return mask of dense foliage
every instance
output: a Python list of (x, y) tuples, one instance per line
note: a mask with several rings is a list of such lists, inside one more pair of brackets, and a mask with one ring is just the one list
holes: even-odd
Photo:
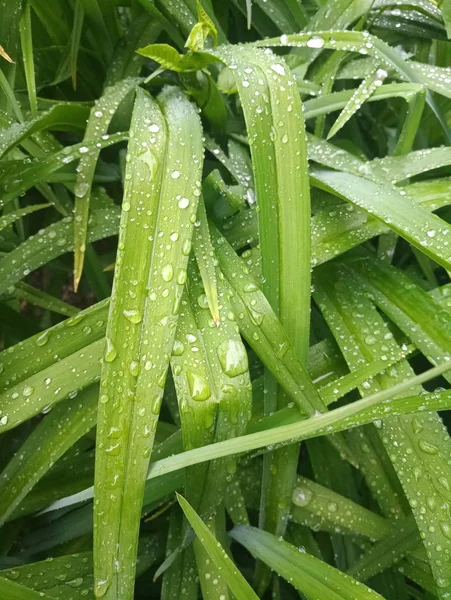
[(255, 598), (329, 600), (443, 600), (451, 598), (451, 443), (447, 410), (451, 408), (451, 67), (451, 7), (446, 0), (103, 0), (0, 0), (0, 598), (7, 600), (160, 599), (167, 600), (246, 600)]

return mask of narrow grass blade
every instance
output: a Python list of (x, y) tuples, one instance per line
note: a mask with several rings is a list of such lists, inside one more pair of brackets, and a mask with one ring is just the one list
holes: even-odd
[[(86, 241), (90, 203), (90, 197), (93, 179), (100, 150), (89, 153), (85, 150), (89, 147), (83, 144), (79, 150), (81, 155), (77, 171), (77, 178), (74, 191), (75, 196), (74, 239), (74, 289), (77, 290), (82, 273), (86, 246)], [(108, 137), (107, 131), (113, 117), (121, 103), (138, 85), (138, 79), (125, 79), (108, 89), (96, 102), (92, 108), (84, 136), (83, 143), (97, 143)]]
[(352, 576), (363, 581), (367, 580), (383, 570), (390, 567), (396, 562), (409, 553), (416, 545), (420, 544), (420, 540), (415, 520), (411, 517), (403, 521), (369, 550), (354, 564), (348, 572)]
[(449, 363), (445, 364), (409, 381), (408, 386), (404, 383), (383, 391), (351, 404), (301, 422), (265, 429), (259, 432), (185, 452), (181, 455), (175, 456), (155, 462), (149, 470), (148, 479), (152, 479), (177, 470), (209, 460), (243, 452), (247, 452), (276, 444), (296, 441), (357, 427), (385, 418), (409, 413), (448, 410), (451, 405), (451, 396), (449, 392), (439, 392), (392, 400), (393, 396), (400, 390), (432, 378), (449, 369)]
[[(0, 414), (0, 429), (2, 433), (15, 427), (34, 416), (48, 409), (71, 395), (75, 395), (93, 382), (98, 381), (99, 375), (99, 363), (105, 343), (103, 338), (57, 362), (47, 368), (27, 378), (19, 383), (16, 383), (0, 394), (0, 403), (2, 412)], [(36, 337), (37, 345), (46, 344), (48, 340), (48, 332)], [(71, 378), (67, 377), (67, 372), (71, 372)]]
[(37, 105), (36, 88), (33, 49), (30, 1), (25, 0), (24, 7), (19, 26), (20, 32), (22, 55), (26, 80), (31, 113), (33, 118), (37, 116)]
[[(244, 434), (251, 411), (251, 386), (246, 351), (233, 320), (233, 314), (223, 283), (219, 288), (221, 300), (220, 307), (221, 324), (217, 327), (211, 320), (199, 276), (192, 265), (189, 271), (190, 277), (189, 295), (185, 296), (182, 305), (171, 362), (172, 371), (178, 399), (185, 448), (189, 449)], [(227, 485), (236, 468), (233, 461), (228, 460), (187, 470), (185, 492), (194, 508), (206, 519), (211, 517), (223, 497)]]
[(8, 227), (15, 222), (25, 216), (31, 213), (41, 210), (50, 206), (50, 204), (39, 204), (35, 205), (31, 205), (15, 211), (9, 213), (1, 217), (0, 218), (0, 231)]
[[(434, 411), (448, 410), (451, 405), (451, 395), (449, 391), (431, 393), (393, 400), (393, 396), (444, 373), (451, 368), (447, 362), (422, 374), (351, 404), (300, 422), (292, 417), (281, 421), (289, 424), (274, 426), (273, 417), (267, 417), (257, 432), (222, 442), (218, 442), (201, 448), (191, 450), (156, 461), (150, 466), (147, 479), (151, 480), (206, 461), (269, 447), (272, 449), (273, 444), (293, 443), (300, 440), (326, 435), (371, 423), (390, 416)], [(93, 492), (92, 487), (79, 494), (62, 500), (50, 509), (52, 510), (68, 506), (92, 498)]]
[(38, 132), (46, 129), (61, 130), (83, 130), (86, 125), (86, 119), (89, 114), (89, 107), (79, 103), (59, 103), (54, 106), (48, 111), (39, 115), (35, 118), (23, 123), (15, 123), (2, 132), (2, 136), (0, 144), (0, 156), (2, 156), (30, 136)]
[[(177, 321), (198, 200), (202, 162), (202, 145), (199, 119), (193, 107), (180, 91), (168, 87), (159, 98), (163, 113), (149, 97), (139, 90), (135, 106), (128, 152), (130, 157), (125, 176), (126, 186), (122, 209), (121, 229), (107, 332), (105, 359), (102, 377), (97, 436), (95, 535), (94, 539), (96, 594), (108, 600), (119, 596), (125, 600), (133, 596), (136, 548), (144, 483), (160, 408)], [(109, 490), (112, 483), (117, 489), (112, 498)], [(160, 231), (167, 242), (160, 247)]]
[(425, 254), (449, 270), (451, 270), (451, 255), (447, 249), (450, 226), (444, 221), (435, 215), (431, 215), (421, 207), (416, 204), (407, 196), (403, 196), (392, 187), (368, 181), (348, 173), (341, 173), (329, 171), (316, 171), (314, 175), (314, 182), (322, 188), (338, 195), (375, 216), (390, 228), (412, 244)]
[(8, 598), (8, 600), (52, 600), (52, 597), (42, 592), (36, 592), (21, 584), (2, 577), (0, 577), (0, 594), (2, 594), (4, 598)]
[[(66, 217), (38, 232), (35, 236), (29, 237), (25, 242), (9, 253), (0, 260), (0, 294), (4, 294), (10, 286), (15, 284), (37, 268), (73, 249), (73, 217)], [(102, 208), (92, 211), (88, 232), (87, 241), (91, 242), (109, 237), (117, 234), (119, 227), (119, 210), (115, 206), (108, 208)]]
[(80, 150), (86, 154), (97, 153), (99, 149), (127, 140), (127, 134), (117, 133), (106, 139), (96, 143), (90, 142), (86, 144), (81, 143), (73, 146), (69, 146), (56, 153), (41, 160), (38, 159), (30, 163), (27, 159), (11, 162), (8, 171), (4, 170), (0, 176), (2, 199), (0, 202), (0, 208), (12, 201), (19, 195), (21, 195), (30, 188), (48, 180), (50, 175), (59, 169), (63, 168), (70, 163), (75, 161), (79, 158)]
[(61, 360), (66, 358), (75, 352), (82, 350), (94, 342), (103, 338), (105, 334), (105, 327), (108, 310), (108, 303), (104, 301), (99, 303), (52, 327), (12, 347), (0, 354), (0, 390), (4, 391), (28, 378), (41, 372)]
[(77, 85), (77, 67), (80, 44), (84, 20), (84, 13), (82, 3), (77, 1), (74, 8), (74, 14), (70, 50), (70, 60), (72, 84), (75, 91)]
[(45, 309), (67, 317), (73, 316), (80, 312), (78, 308), (67, 303), (53, 296), (24, 283), (21, 282), (15, 285), (11, 293), (14, 297), (24, 301), (34, 306), (38, 306)]
[(199, 203), (198, 212), (198, 223), (196, 222), (197, 227), (193, 239), (193, 249), (202, 279), (210, 311), (213, 319), (218, 326), (220, 323), (218, 300), (218, 293), (216, 277), (216, 260), (210, 236), (207, 217), (203, 200)]
[(231, 591), (237, 600), (257, 600), (258, 597), (235, 566), (226, 552), (219, 543), (205, 524), (186, 500), (181, 496), (177, 494), (177, 498), (184, 513), (194, 530), (200, 542), (210, 557), (210, 558), (221, 571)]
[(330, 130), (327, 136), (327, 140), (334, 136), (361, 107), (364, 104), (377, 88), (381, 86), (388, 73), (383, 69), (376, 69), (365, 78), (349, 100)]
[[(429, 556), (431, 566), (438, 589), (439, 597), (446, 597), (451, 583), (451, 578), (448, 565), (443, 559), (441, 549), (449, 546), (450, 542), (447, 532), (449, 525), (448, 515), (438, 508), (448, 501), (450, 474), (447, 459), (451, 450), (451, 441), (438, 416), (432, 413), (425, 417), (418, 416), (384, 420), (380, 425), (381, 439), (390, 457), (408, 500)], [(326, 316), (334, 329), (337, 341), (341, 346), (351, 368), (363, 360), (371, 360), (372, 352), (378, 352), (377, 347), (384, 346), (384, 352), (389, 353), (396, 343), (377, 311), (365, 297), (359, 282), (345, 275), (346, 271), (334, 268), (334, 273), (323, 267), (317, 283), (322, 285), (318, 293), (318, 299)], [(413, 375), (413, 371), (408, 362), (398, 364), (395, 371), (380, 375), (366, 386), (367, 390), (377, 391)], [(348, 329), (343, 343), (343, 329), (337, 330), (329, 314), (330, 308), (326, 303), (326, 296), (333, 299), (342, 316), (346, 306), (346, 315), (343, 319)], [(358, 331), (357, 318), (350, 315), (364, 314), (365, 327)], [(335, 281), (334, 290), (325, 291), (325, 279)], [(426, 526), (422, 515), (429, 506), (430, 517)], [(337, 285), (338, 278), (347, 280), (346, 286)], [(352, 353), (344, 347), (354, 341)], [(432, 517), (436, 523), (429, 527)], [(421, 386), (410, 390), (421, 391)], [(361, 394), (368, 393), (362, 387)]]
[(98, 391), (97, 386), (91, 386), (76, 398), (72, 398), (54, 408), (48, 416), (39, 423), (0, 475), (0, 523), (4, 523), (36, 483), (48, 470), (77, 440), (94, 426), (96, 415)]
[(357, 597), (362, 600), (383, 599), (380, 595), (337, 569), (307, 553), (264, 531), (248, 526), (236, 526), (229, 535), (245, 547), (257, 558), (263, 561), (291, 584), (299, 591), (305, 594), (312, 600), (322, 600), (326, 597), (335, 600), (353, 600)]

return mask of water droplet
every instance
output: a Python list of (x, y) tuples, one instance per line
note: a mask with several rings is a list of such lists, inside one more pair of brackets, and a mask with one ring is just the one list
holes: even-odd
[(314, 36), (308, 40), (306, 45), (310, 48), (320, 49), (324, 46), (325, 42), (323, 38), (319, 36)]
[(82, 154), (87, 154), (85, 153), (89, 152), (89, 148), (85, 146), (81, 146), (79, 149), (79, 153)]
[(131, 361), (130, 365), (129, 366), (129, 370), (132, 376), (137, 377), (139, 374), (140, 369), (139, 362), (137, 361)]
[(82, 321), (85, 317), (85, 315), (81, 314), (79, 314), (65, 321), (65, 326), (67, 327), (71, 327), (75, 326)]
[(178, 205), (180, 209), (186, 209), (189, 205), (190, 203), (188, 199), (184, 197), (178, 201)]
[(131, 323), (136, 324), (140, 323), (142, 319), (142, 317), (139, 311), (134, 309), (126, 310), (127, 309), (123, 310), (123, 314)]
[(79, 577), (67, 582), (67, 585), (74, 588), (80, 587), (83, 583), (83, 578)]
[(106, 362), (113, 362), (117, 356), (117, 351), (113, 343), (110, 339), (110, 338), (106, 337), (106, 346), (105, 353), (104, 357)]
[(172, 280), (174, 274), (174, 270), (172, 265), (170, 264), (166, 264), (162, 269), (161, 273), (164, 281), (169, 282)]
[(178, 340), (175, 340), (174, 343), (172, 353), (175, 356), (180, 356), (183, 354), (184, 350), (184, 346), (182, 342)]
[(246, 372), (248, 368), (248, 360), (245, 348), (241, 341), (235, 340), (226, 340), (219, 345), (217, 349), (217, 354), (224, 373), (230, 377), (235, 377)]
[(95, 583), (94, 590), (94, 592), (95, 596), (99, 598), (104, 596), (106, 593), (111, 584), (111, 580), (110, 578), (107, 578), (103, 579), (97, 579)]
[(4, 416), (0, 418), (0, 426), (5, 426), (8, 422), (8, 417), (9, 416), (5, 415)]
[(77, 198), (83, 198), (89, 190), (89, 184), (87, 183), (78, 183), (75, 188), (75, 189), (74, 193)]
[(50, 336), (50, 332), (48, 330), (44, 332), (41, 335), (36, 338), (36, 345), (42, 347), (40, 346), (44, 346), (49, 340)]
[(285, 70), (282, 64), (278, 63), (276, 63), (271, 65), (271, 69), (276, 73), (283, 76), (285, 75)]
[(293, 491), (292, 496), (292, 501), (296, 506), (303, 507), (309, 505), (313, 497), (313, 493), (309, 489), (296, 487)]
[(251, 283), (249, 283), (245, 285), (243, 289), (244, 289), (245, 292), (250, 292), (257, 291), (258, 289), (258, 288), (255, 284)]
[(209, 386), (205, 379), (197, 374), (187, 370), (187, 378), (191, 396), (193, 400), (198, 401), (204, 401), (211, 397), (211, 391)]
[(181, 175), (181, 174), (178, 170), (174, 170), (171, 174), (171, 177), (174, 179), (178, 179)]
[(23, 390), (23, 392), (22, 392), (24, 396), (29, 397), (34, 393), (35, 389), (35, 388), (30, 386), (26, 386)]
[(184, 285), (186, 281), (187, 277), (187, 273), (185, 269), (180, 269), (178, 274), (177, 277), (177, 283), (180, 285)]
[(425, 440), (419, 440), (418, 445), (421, 450), (426, 453), (429, 454), (433, 455), (438, 453), (439, 452), (438, 448), (434, 445)]

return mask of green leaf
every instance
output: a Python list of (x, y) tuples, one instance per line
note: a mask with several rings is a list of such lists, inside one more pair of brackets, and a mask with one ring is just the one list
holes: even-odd
[(217, 260), (214, 254), (213, 246), (210, 237), (207, 217), (204, 202), (200, 201), (198, 209), (198, 225), (193, 238), (193, 249), (202, 279), (209, 308), (214, 321), (218, 327), (220, 323), (218, 301), (218, 294), (216, 272)]
[(225, 579), (229, 588), (237, 600), (256, 600), (258, 597), (235, 566), (233, 562), (205, 524), (186, 500), (181, 495), (177, 494), (178, 501), (185, 515), (196, 534), (200, 542), (208, 554), (210, 558), (221, 571), (222, 575)]
[(171, 46), (167, 44), (152, 44), (136, 51), (141, 55), (150, 58), (160, 64), (162, 68), (180, 72), (185, 72), (196, 71), (204, 68), (217, 59), (209, 53), (198, 51), (189, 53), (184, 55), (180, 54)]
[(80, 147), (79, 151), (81, 155), (77, 170), (77, 177), (74, 192), (75, 197), (74, 226), (74, 289), (77, 291), (83, 268), (85, 254), (91, 191), (96, 166), (100, 151), (98, 144), (103, 139), (108, 138), (107, 132), (114, 115), (123, 101), (138, 85), (139, 79), (125, 79), (105, 90), (104, 94), (97, 100), (91, 110), (82, 144), (95, 143), (96, 149), (92, 152), (86, 152), (89, 146), (85, 145)]
[(10, 580), (0, 577), (0, 592), (3, 596), (9, 600), (52, 600), (52, 597), (47, 595), (42, 592), (36, 592), (20, 584)]
[(203, 8), (199, 0), (197, 0), (196, 5), (197, 5), (198, 21), (191, 31), (185, 44), (185, 47), (194, 52), (201, 51), (203, 50), (207, 37), (211, 35), (216, 46), (218, 40), (218, 36), (216, 28), (213, 22), (207, 13)]
[(431, 215), (424, 209), (416, 204), (407, 195), (402, 195), (392, 187), (378, 183), (374, 183), (349, 173), (341, 173), (329, 171), (315, 171), (312, 179), (316, 185), (325, 190), (331, 192), (363, 209), (383, 222), (391, 229), (416, 247), (422, 252), (449, 270), (451, 270), (451, 255), (447, 249), (448, 243), (448, 236), (451, 230), (448, 224), (437, 216)]
[[(161, 108), (144, 92), (139, 91), (134, 109), (128, 152), (131, 158), (127, 165), (117, 261), (108, 321), (98, 420), (96, 468), (96, 496), (94, 548), (95, 560), (96, 594), (111, 599), (119, 595), (125, 600), (133, 596), (136, 548), (143, 490), (164, 388), (180, 305), (198, 200), (202, 162), (202, 145), (199, 119), (193, 107), (181, 92), (173, 88), (166, 88), (159, 98)], [(165, 237), (167, 246), (157, 246), (160, 230)], [(112, 473), (117, 491), (112, 497), (110, 490)], [(117, 561), (124, 566), (119, 572), (116, 567)]]
[(297, 589), (313, 600), (322, 600), (326, 597), (335, 600), (353, 600), (357, 597), (361, 600), (383, 599), (381, 596), (356, 580), (306, 552), (299, 549), (267, 532), (248, 526), (237, 526), (231, 531), (230, 535), (247, 549), (257, 558), (262, 560)]
[(91, 386), (78, 396), (58, 405), (51, 412), (33, 431), (0, 475), (0, 523), (4, 523), (36, 483), (50, 468), (77, 440), (94, 426), (96, 415), (98, 391), (97, 386)]

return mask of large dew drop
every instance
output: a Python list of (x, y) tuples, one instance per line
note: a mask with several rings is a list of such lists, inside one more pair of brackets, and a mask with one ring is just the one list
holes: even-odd
[(217, 354), (224, 373), (230, 377), (235, 377), (246, 372), (248, 368), (248, 360), (246, 351), (242, 342), (235, 340), (227, 340), (219, 345), (217, 349)]

